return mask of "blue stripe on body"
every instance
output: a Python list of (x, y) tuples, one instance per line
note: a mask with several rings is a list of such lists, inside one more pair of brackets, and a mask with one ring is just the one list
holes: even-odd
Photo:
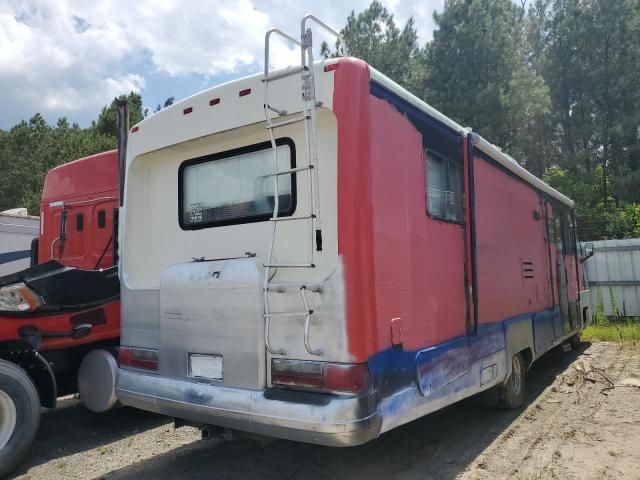
[(23, 250), (21, 251), (16, 251), (10, 252), (0, 253), (0, 265), (27, 258), (31, 256), (31, 250)]
[(374, 385), (381, 399), (412, 385), (418, 386), (422, 395), (430, 395), (448, 385), (458, 383), (464, 387), (468, 381), (463, 379), (470, 373), (479, 374), (479, 370), (489, 365), (484, 359), (494, 358), (496, 353), (503, 352), (505, 365), (501, 365), (497, 372), (509, 372), (508, 360), (510, 356), (526, 348), (530, 348), (534, 359), (556, 345), (564, 334), (559, 326), (559, 307), (549, 309), (520, 315), (497, 322), (478, 325), (477, 335), (469, 336), (459, 336), (436, 345), (416, 350), (406, 351), (400, 345), (389, 348), (370, 357), (368, 363)]
[(469, 337), (461, 336), (430, 347), (411, 351), (404, 351), (401, 346), (396, 346), (371, 356), (368, 363), (373, 384), (376, 389), (382, 421), (381, 433), (391, 429), (487, 389), (504, 381), (510, 373), (511, 356), (527, 348), (531, 349), (533, 360), (562, 341), (563, 333), (553, 328), (560, 310), (556, 308), (514, 316), (499, 322), (479, 325), (477, 334)]
[(419, 385), (424, 395), (463, 376), (471, 370), (471, 366), (483, 358), (505, 349), (504, 321), (495, 323), (479, 325), (477, 334), (471, 337), (461, 336), (431, 347), (418, 350), (406, 351), (400, 346), (393, 347), (370, 357), (368, 364), (374, 384), (383, 398), (409, 385), (414, 384)]

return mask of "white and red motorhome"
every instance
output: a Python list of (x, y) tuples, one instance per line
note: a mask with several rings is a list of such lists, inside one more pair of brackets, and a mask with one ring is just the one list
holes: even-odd
[(478, 135), (452, 121), (362, 61), (346, 57), (313, 62), (306, 16), (302, 28), (302, 66), (240, 79), (209, 89), (173, 105), (133, 127), (129, 140), (125, 193), (120, 226), (120, 259), (122, 331), (116, 392), (121, 403), (199, 423), (321, 444), (343, 446), (364, 443), (393, 428), (479, 392), (496, 387), (505, 406), (518, 407), (524, 400), (525, 372), (538, 357), (562, 342), (576, 340), (590, 313), (580, 305), (581, 271), (573, 218), (573, 202), (537, 178)]

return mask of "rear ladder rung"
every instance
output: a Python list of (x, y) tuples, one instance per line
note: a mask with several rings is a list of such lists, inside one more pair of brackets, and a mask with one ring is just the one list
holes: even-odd
[(276, 268), (315, 268), (315, 264), (311, 263), (306, 263), (304, 264), (263, 264), (263, 267)]
[(273, 173), (269, 174), (270, 176), (274, 176), (285, 175), (304, 171), (313, 169), (314, 167), (313, 165), (309, 165), (307, 166), (294, 168)]
[(310, 69), (306, 65), (287, 69), (283, 71), (271, 74), (265, 77), (262, 77), (261, 80), (263, 82), (268, 82), (284, 78), (298, 74), (304, 71), (308, 71)]
[(267, 288), (268, 292), (285, 293), (289, 289), (295, 289), (297, 292), (300, 288), (304, 288), (314, 293), (323, 293), (325, 286), (318, 284), (309, 285), (305, 284), (289, 283), (275, 284), (271, 283)]
[(287, 115), (287, 111), (283, 109), (278, 109), (278, 108), (268, 104), (264, 104), (267, 109), (272, 111), (276, 113), (281, 116), (285, 116)]
[(279, 316), (281, 317), (304, 316), (309, 316), (313, 315), (314, 311), (312, 310), (308, 310), (310, 311), (304, 311), (282, 312), (277, 312), (265, 313), (264, 312), (263, 317), (275, 317)]
[(309, 215), (282, 217), (280, 217), (270, 218), (270, 221), (275, 222), (285, 221), (306, 220), (316, 218), (316, 214), (309, 214)]
[[(303, 116), (295, 117), (291, 119), (285, 121), (277, 122), (272, 122), (271, 125), (268, 125), (264, 128), (268, 129), (272, 129), (296, 123), (303, 121), (308, 120), (311, 118), (308, 114)], [(285, 115), (286, 115), (286, 111), (282, 111)]]

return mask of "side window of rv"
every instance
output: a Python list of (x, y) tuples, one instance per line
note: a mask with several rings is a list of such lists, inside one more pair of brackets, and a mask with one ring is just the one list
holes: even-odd
[(462, 167), (456, 163), (432, 151), (426, 151), (425, 154), (427, 166), (426, 168), (427, 184), (427, 209), (430, 216), (443, 220), (458, 222), (463, 221)]
[(76, 215), (76, 231), (80, 232), (83, 231), (84, 225), (84, 218), (82, 213), (80, 213)]
[[(268, 220), (272, 216), (276, 200), (273, 170), (273, 151), (268, 141), (260, 144), (186, 161), (179, 168), (179, 222), (182, 229), (192, 229)], [(295, 181), (294, 174), (278, 174), (277, 196), (278, 202), (278, 216), (290, 216), (295, 208)], [(295, 150), (293, 142), (287, 139), (280, 139), (277, 143), (277, 170), (282, 173), (295, 167)]]

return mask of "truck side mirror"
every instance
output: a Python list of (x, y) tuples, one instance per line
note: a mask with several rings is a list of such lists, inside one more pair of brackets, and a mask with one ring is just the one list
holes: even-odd
[(584, 255), (581, 259), (581, 263), (583, 263), (588, 259), (594, 255), (594, 247), (593, 243), (588, 243), (584, 244)]

